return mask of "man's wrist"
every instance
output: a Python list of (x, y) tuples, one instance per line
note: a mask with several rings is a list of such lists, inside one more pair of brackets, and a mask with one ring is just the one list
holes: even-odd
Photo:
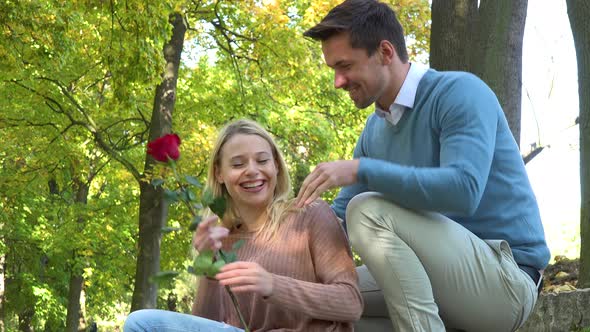
[(358, 175), (360, 167), (360, 158), (358, 159), (354, 159), (352, 160), (354, 164), (353, 171), (353, 183), (355, 183), (359, 181), (359, 177)]

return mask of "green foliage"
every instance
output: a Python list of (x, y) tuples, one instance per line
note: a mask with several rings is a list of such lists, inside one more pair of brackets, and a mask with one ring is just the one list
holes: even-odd
[(214, 252), (211, 250), (204, 250), (198, 254), (193, 261), (193, 265), (188, 267), (187, 270), (190, 273), (198, 276), (203, 275), (213, 278), (219, 271), (222, 266), (226, 264), (225, 260), (221, 259), (221, 258), (216, 260)]
[(159, 283), (166, 282), (172, 280), (178, 276), (180, 272), (174, 271), (160, 271), (154, 275), (150, 278), (151, 282)]
[(237, 261), (238, 259), (236, 252), (245, 242), (244, 238), (239, 240), (232, 244), (232, 250), (228, 251), (224, 250), (219, 250), (220, 254), (220, 256), (226, 264), (227, 263), (231, 263)]
[[(181, 177), (178, 172), (176, 162), (171, 160), (167, 165), (172, 169), (174, 176), (170, 181), (175, 188), (174, 190), (164, 188), (165, 196), (169, 204), (183, 202), (188, 210), (189, 214), (193, 218), (191, 223), (188, 228), (192, 231), (195, 230), (202, 218), (197, 214), (198, 212), (194, 204), (197, 200), (195, 195), (191, 188), (194, 187), (198, 189), (202, 187), (198, 179), (191, 176), (185, 175)], [(220, 268), (227, 263), (238, 260), (234, 251), (219, 251), (219, 255), (215, 254), (212, 250), (204, 250), (194, 257), (192, 264), (186, 268), (188, 273), (198, 276), (203, 275), (209, 277), (213, 277), (218, 273)], [(227, 203), (224, 197), (215, 197), (213, 193), (209, 188), (203, 191), (200, 201), (202, 206), (206, 206), (221, 219), (224, 215), (227, 207)], [(169, 283), (178, 276), (179, 272), (171, 271), (162, 271), (151, 277), (152, 282), (163, 283)], [(178, 227), (167, 227), (162, 228), (161, 232), (165, 234), (183, 230)], [(151, 183), (156, 186), (160, 186), (165, 184), (167, 180), (153, 179)], [(239, 241), (233, 246), (235, 251), (240, 247), (243, 243)]]
[[(349, 158), (366, 117), (372, 110), (356, 110), (346, 95), (333, 88), (333, 74), (323, 63), (320, 44), (303, 39), (302, 32), (321, 19), (337, 1), (196, 1), (148, 2), (136, 0), (101, 2), (50, 0), (46, 1), (0, 1), (0, 110), (0, 136), (3, 142), (0, 157), (0, 254), (6, 256), (6, 329), (16, 330), (19, 316), (29, 308), (36, 310), (32, 324), (35, 329), (64, 330), (69, 282), (72, 273), (84, 276), (86, 321), (113, 321), (128, 310), (135, 271), (139, 191), (137, 175), (155, 186), (165, 186), (170, 171), (160, 166), (143, 175), (146, 142), (155, 87), (160, 81), (164, 64), (162, 50), (172, 31), (167, 17), (174, 11), (183, 12), (191, 29), (185, 47), (186, 58), (180, 74), (173, 118), (174, 130), (183, 137), (183, 155), (177, 164), (191, 175), (183, 178), (190, 190), (168, 192), (171, 201), (187, 202), (197, 209), (210, 205), (216, 214), (224, 214), (221, 201), (199, 201), (213, 139), (219, 126), (236, 118), (251, 118), (261, 123), (275, 136), (286, 158), (296, 192), (308, 172), (320, 161)], [(189, 262), (192, 233), (201, 218), (190, 219), (179, 209), (170, 209), (166, 228), (153, 230), (163, 232), (161, 266), (164, 271), (182, 271)], [(413, 59), (427, 53), (429, 18), (428, 1), (397, 1), (394, 5), (411, 40), (410, 54)], [(176, 284), (162, 290), (162, 299), (174, 292), (184, 304), (193, 292)], [(217, 265), (236, 259), (229, 251)], [(182, 274), (176, 279), (195, 284)], [(336, 190), (324, 195), (330, 201)], [(213, 273), (213, 267), (205, 267), (206, 272)]]
[(216, 197), (209, 203), (203, 203), (205, 204), (210, 208), (212, 212), (222, 218), (225, 213), (227, 205), (226, 200), (222, 197)]

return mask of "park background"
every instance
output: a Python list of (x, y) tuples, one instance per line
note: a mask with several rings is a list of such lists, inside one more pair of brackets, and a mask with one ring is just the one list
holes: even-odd
[[(208, 152), (217, 128), (232, 119), (247, 117), (259, 121), (275, 135), (287, 157), (295, 188), (318, 161), (351, 157), (353, 145), (371, 109), (357, 111), (345, 93), (333, 90), (332, 73), (324, 66), (319, 44), (303, 39), (300, 33), (322, 18), (337, 1), (180, 1), (145, 3), (141, 1), (0, 1), (0, 110), (0, 164), (0, 330), (74, 331), (96, 325), (101, 330), (118, 330), (130, 309), (149, 306), (188, 312), (194, 291), (194, 279), (185, 272), (174, 283), (151, 287), (148, 276), (158, 270), (184, 270), (189, 259), (190, 235), (185, 214), (175, 206), (155, 211), (149, 208), (164, 197), (149, 181), (166, 173), (145, 154), (146, 141), (167, 132), (177, 132), (182, 138), (180, 166), (187, 172), (204, 181)], [(579, 105), (576, 52), (565, 0), (523, 0), (526, 20), (522, 37), (522, 67), (509, 63), (500, 64), (522, 73), (520, 108), (520, 145), (523, 156), (540, 151), (526, 166), (539, 203), (552, 258), (563, 256), (574, 259), (580, 256), (580, 172)], [(411, 60), (429, 65), (431, 8), (430, 1), (391, 0), (406, 31)], [(140, 239), (137, 223), (145, 223), (149, 239), (162, 239), (162, 244), (151, 247)], [(182, 17), (189, 28), (179, 36), (179, 22)], [(163, 224), (182, 230), (162, 234)], [(496, 15), (515, 15), (511, 10), (497, 9)], [(456, 1), (453, 15), (460, 12), (457, 4), (474, 1)], [(336, 192), (330, 192), (323, 198), (331, 200)], [(138, 288), (147, 289), (144, 295), (133, 291)], [(444, 6), (454, 2), (433, 1)], [(514, 2), (499, 1), (501, 7)], [(178, 42), (185, 46), (179, 55)], [(479, 48), (475, 42), (466, 48)]]

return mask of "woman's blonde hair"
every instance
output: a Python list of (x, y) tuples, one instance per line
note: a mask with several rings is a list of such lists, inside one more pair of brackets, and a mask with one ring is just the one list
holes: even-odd
[[(221, 151), (226, 142), (234, 136), (239, 134), (250, 135), (256, 135), (262, 138), (268, 142), (271, 148), (273, 156), (277, 166), (277, 180), (273, 198), (268, 208), (268, 220), (259, 231), (264, 230), (266, 234), (270, 237), (275, 234), (277, 229), (284, 214), (292, 210), (293, 201), (290, 197), (291, 193), (291, 185), (287, 167), (281, 152), (277, 145), (269, 133), (257, 123), (253, 121), (245, 119), (241, 119), (230, 123), (223, 127), (219, 133), (211, 154), (208, 170), (208, 175), (206, 186), (212, 192), (215, 197), (222, 196), (226, 199), (227, 207), (225, 214), (222, 221), (223, 225), (231, 230), (239, 223), (240, 217), (234, 207), (232, 200), (225, 186), (217, 181), (216, 175), (221, 165)], [(206, 214), (210, 215), (212, 213), (208, 208)]]

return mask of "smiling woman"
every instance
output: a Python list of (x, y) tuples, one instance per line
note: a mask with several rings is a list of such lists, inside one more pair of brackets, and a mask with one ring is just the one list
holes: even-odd
[[(268, 219), (268, 234), (273, 234), (284, 213), (292, 208), (289, 198), (291, 191), (291, 186), (286, 164), (278, 147), (269, 133), (253, 121), (240, 120), (226, 126), (221, 131), (214, 146), (210, 159), (211, 163), (208, 172), (207, 186), (211, 189), (214, 195), (226, 197), (228, 202), (228, 210), (222, 223), (226, 228), (231, 229), (245, 223), (250, 230), (257, 229), (260, 224), (258, 220), (260, 212), (264, 212)], [(256, 181), (263, 181), (262, 186), (256, 187)], [(246, 223), (254, 223), (248, 227)]]
[(260, 136), (252, 134), (236, 134), (226, 141), (221, 151), (215, 175), (217, 182), (224, 187), (232, 198), (236, 214), (240, 215), (243, 221), (253, 223), (245, 225), (249, 229), (256, 229), (264, 223), (265, 215), (260, 213), (272, 202), (277, 181), (278, 167), (277, 161), (273, 157), (274, 153), (269, 142)]
[[(296, 208), (290, 196), (291, 190), (288, 172), (281, 153), (271, 136), (254, 121), (241, 120), (228, 124), (220, 133), (210, 160), (207, 185), (216, 197), (223, 196), (229, 204), (220, 225), (216, 216), (211, 213), (198, 226), (193, 241), (196, 250), (227, 250), (239, 241), (245, 240), (245, 244), (237, 250), (239, 261), (225, 265), (213, 280), (201, 276), (192, 315), (156, 310), (142, 310), (131, 313), (125, 324), (124, 331), (249, 331), (287, 330), (292, 331), (352, 331), (354, 321), (361, 317), (362, 301), (358, 286), (358, 279), (345, 233), (328, 204), (319, 200), (303, 209)], [(242, 326), (230, 298), (224, 290), (227, 285), (233, 290), (248, 326)]]

